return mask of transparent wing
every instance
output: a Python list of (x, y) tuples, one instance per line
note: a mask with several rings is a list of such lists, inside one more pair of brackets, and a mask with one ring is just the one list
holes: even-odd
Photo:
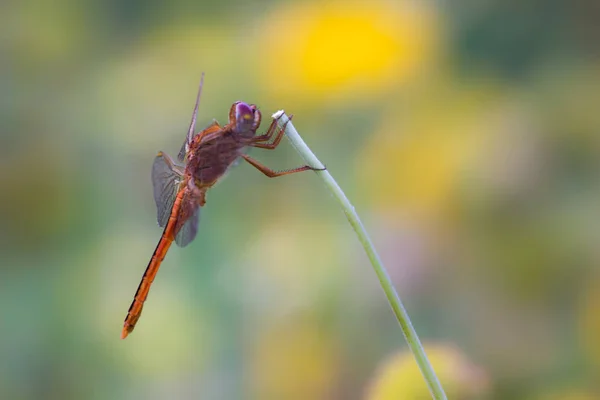
[(181, 227), (176, 235), (175, 240), (176, 244), (181, 247), (185, 247), (186, 246), (193, 241), (196, 236), (198, 229), (200, 217), (200, 207), (196, 205), (189, 205), (187, 208), (188, 211), (182, 209), (182, 213), (180, 215), (181, 220), (184, 220), (183, 226)]
[(198, 111), (199, 103), (203, 85), (204, 77), (204, 72), (202, 72), (200, 83), (193, 112), (192, 117), (186, 138), (186, 139), (179, 153), (178, 152), (178, 157), (179, 161), (183, 162), (188, 151), (193, 137), (194, 136), (194, 132)]
[(187, 138), (186, 138), (178, 154), (178, 160), (182, 162), (185, 160), (185, 157), (189, 148), (189, 146)]
[(157, 209), (157, 221), (160, 227), (164, 227), (167, 224), (183, 174), (181, 167), (177, 166), (167, 154), (159, 152), (153, 163), (152, 174), (152, 178), (154, 193), (154, 197)]

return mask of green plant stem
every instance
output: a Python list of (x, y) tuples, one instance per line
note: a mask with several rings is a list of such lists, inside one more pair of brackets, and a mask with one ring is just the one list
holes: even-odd
[(423, 347), (404, 307), (377, 252), (354, 208), (337, 183), (329, 172), (302, 139), (286, 114), (281, 110), (272, 115), (278, 120), (280, 126), (288, 121), (286, 128), (286, 135), (292, 144), (308, 165), (321, 170), (316, 172), (340, 204), (347, 218), (357, 235), (366, 252), (391, 307), (399, 323), (406, 340), (414, 356), (423, 376), (434, 399), (447, 399), (443, 389), (427, 357)]

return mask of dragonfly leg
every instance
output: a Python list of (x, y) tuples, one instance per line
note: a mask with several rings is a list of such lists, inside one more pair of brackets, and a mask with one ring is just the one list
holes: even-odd
[(268, 143), (271, 139), (273, 135), (277, 128), (278, 119), (274, 119), (268, 129), (266, 134), (258, 136), (253, 138), (252, 142), (249, 146), (266, 149), (275, 149), (280, 142), (285, 132), (286, 127), (288, 123), (293, 117), (291, 114), (288, 121), (286, 121), (276, 134), (275, 139), (272, 143)]
[(172, 158), (167, 154), (161, 151), (160, 150), (156, 157), (161, 157), (164, 159), (165, 163), (169, 168), (172, 171), (176, 173), (181, 176), (185, 173), (182, 167), (176, 164)]
[(272, 178), (310, 170), (319, 171), (325, 169), (319, 169), (306, 165), (299, 167), (280, 171), (276, 171), (268, 167), (251, 157), (247, 155), (243, 154), (242, 157), (249, 163), (261, 172), (268, 177)]

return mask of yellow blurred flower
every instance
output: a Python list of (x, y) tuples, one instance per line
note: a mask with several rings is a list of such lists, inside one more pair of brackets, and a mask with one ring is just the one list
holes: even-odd
[(337, 350), (334, 341), (329, 337), (319, 330), (319, 322), (308, 318), (304, 319), (300, 318), (283, 325), (269, 327), (260, 335), (250, 349), (250, 353), (246, 359), (249, 361), (247, 382), (251, 385), (252, 398), (263, 399), (285, 399), (289, 400), (320, 399), (326, 399), (331, 398), (331, 391), (334, 384), (335, 372), (337, 368), (336, 357)]
[(334, 1), (335, 2), (289, 3), (266, 18), (266, 27), (259, 41), (266, 52), (259, 58), (262, 64), (259, 69), (270, 95), (280, 100), (285, 97), (297, 99), (307, 98), (313, 100), (328, 98), (338, 99), (353, 96), (362, 98), (366, 95), (380, 92), (396, 84), (406, 82), (431, 61), (438, 35), (438, 23), (433, 10), (420, 3), (374, 1), (370, 2)]
[[(427, 355), (449, 399), (462, 399), (481, 398), (489, 393), (489, 380), (485, 373), (479, 368), (475, 366), (455, 347), (446, 344), (426, 345)], [(430, 399), (431, 396), (412, 354), (408, 350), (394, 355), (388, 360), (383, 363), (374, 377), (367, 391), (366, 400), (392, 400)]]

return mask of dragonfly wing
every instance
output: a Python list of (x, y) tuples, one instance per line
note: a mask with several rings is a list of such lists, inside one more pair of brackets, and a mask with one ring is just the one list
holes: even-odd
[(182, 179), (183, 172), (181, 167), (177, 166), (167, 154), (160, 152), (154, 160), (152, 171), (152, 178), (154, 193), (154, 197), (157, 209), (157, 221), (160, 227), (166, 226)]
[(193, 114), (192, 112), (192, 117), (186, 138), (181, 150), (178, 154), (179, 161), (183, 162), (189, 150), (189, 146), (191, 143), (193, 138), (194, 132), (198, 111), (200, 99), (201, 94), (203, 85), (204, 77), (204, 71), (201, 76), (200, 84), (199, 86), (195, 104)]
[(179, 229), (175, 237), (175, 241), (178, 246), (184, 247), (193, 241), (196, 236), (198, 229), (200, 217), (200, 208), (195, 201), (188, 201), (182, 208), (179, 215), (179, 220), (184, 221), (182, 226)]
[(185, 160), (185, 157), (189, 148), (189, 144), (187, 138), (186, 138), (178, 154), (178, 160), (182, 162)]

